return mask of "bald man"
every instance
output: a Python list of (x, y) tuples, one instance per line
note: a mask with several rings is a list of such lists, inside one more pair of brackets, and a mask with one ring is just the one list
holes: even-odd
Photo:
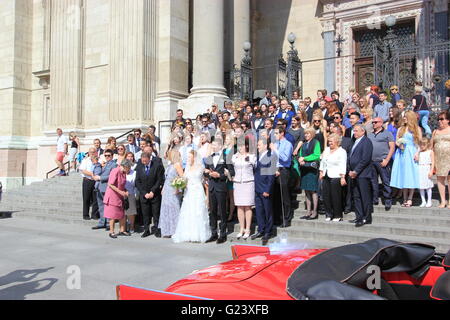
[(383, 188), (383, 196), (385, 203), (385, 211), (390, 211), (392, 204), (391, 189), (390, 185), (392, 162), (392, 157), (395, 151), (395, 143), (394, 138), (391, 132), (384, 129), (383, 125), (384, 119), (380, 117), (372, 119), (373, 128), (374, 128), (372, 133), (368, 133), (368, 137), (371, 141), (373, 146), (372, 163), (374, 170), (374, 175), (372, 179), (373, 197), (373, 201), (374, 205), (378, 205), (379, 201), (378, 199), (379, 195), (379, 176), (381, 180)]
[[(96, 199), (95, 188), (95, 181), (94, 168), (96, 163), (98, 163), (98, 159), (97, 152), (96, 148), (91, 147), (88, 152), (88, 156), (82, 162), (79, 168), (80, 173), (83, 178), (82, 190), (83, 204), (83, 219), (86, 220), (94, 219), (98, 219), (99, 213), (98, 204)], [(89, 216), (89, 211), (92, 202), (92, 209), (91, 216)]]

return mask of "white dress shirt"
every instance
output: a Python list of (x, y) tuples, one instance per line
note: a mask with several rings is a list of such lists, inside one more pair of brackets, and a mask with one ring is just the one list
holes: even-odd
[(330, 178), (340, 178), (341, 176), (346, 174), (347, 158), (347, 154), (345, 150), (341, 147), (340, 147), (331, 154), (331, 150), (328, 146), (324, 151), (322, 157), (319, 170), (323, 173), (324, 176), (328, 176)]
[(86, 157), (81, 163), (79, 167), (79, 172), (80, 172), (82, 177), (87, 179), (92, 180), (92, 176), (88, 176), (82, 173), (84, 171), (93, 172), (94, 168), (94, 164), (92, 162), (90, 157)]

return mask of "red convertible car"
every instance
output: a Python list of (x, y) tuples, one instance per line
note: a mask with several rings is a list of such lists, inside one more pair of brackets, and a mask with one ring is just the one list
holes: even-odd
[(123, 300), (306, 300), (430, 300), (450, 300), (450, 251), (446, 255), (436, 253), (434, 247), (418, 243), (402, 243), (385, 239), (373, 239), (363, 243), (352, 244), (330, 249), (289, 250), (273, 252), (267, 247), (237, 245), (232, 247), (233, 260), (195, 272), (171, 285), (164, 291), (150, 290), (124, 285), (117, 286), (117, 298)]

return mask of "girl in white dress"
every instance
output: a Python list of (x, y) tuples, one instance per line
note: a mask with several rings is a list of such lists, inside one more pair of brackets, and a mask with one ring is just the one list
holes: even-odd
[(175, 243), (186, 242), (206, 242), (211, 236), (211, 232), (209, 220), (209, 215), (206, 203), (207, 199), (203, 188), (202, 181), (204, 170), (204, 166), (201, 159), (196, 151), (193, 150), (189, 152), (188, 161), (184, 175), (187, 180), (187, 185), (181, 208), (177, 226), (175, 233), (172, 238)]
[[(432, 188), (434, 187), (434, 183), (431, 179), (433, 175), (434, 161), (434, 154), (430, 147), (430, 140), (426, 138), (423, 138), (420, 143), (419, 164), (419, 173), (420, 189), (420, 193), (422, 201), (421, 207), (426, 207), (428, 208), (432, 206)], [(425, 193), (427, 193), (428, 202), (425, 197)]]

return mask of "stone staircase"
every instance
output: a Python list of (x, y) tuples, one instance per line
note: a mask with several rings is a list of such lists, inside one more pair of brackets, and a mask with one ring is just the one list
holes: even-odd
[[(433, 208), (403, 208), (395, 204), (390, 211), (386, 212), (383, 205), (375, 206), (373, 216), (373, 224), (357, 228), (347, 222), (355, 217), (353, 212), (344, 216), (344, 222), (326, 222), (324, 216), (320, 215), (318, 220), (307, 221), (298, 219), (305, 214), (303, 200), (303, 195), (299, 195), (300, 206), (295, 212), (295, 216), (290, 227), (277, 229), (277, 236), (269, 242), (278, 244), (282, 238), (287, 238), (289, 244), (299, 244), (305, 241), (314, 241), (324, 246), (331, 247), (351, 243), (360, 242), (379, 237), (402, 241), (427, 243), (433, 245), (441, 252), (447, 252), (450, 248), (450, 209), (439, 209), (435, 200)], [(0, 203), (0, 214), (4, 217), (35, 219), (42, 222), (49, 221), (78, 225), (89, 227), (95, 225), (96, 221), (86, 221), (82, 219), (82, 179), (79, 174), (73, 174), (67, 177), (57, 177), (41, 182), (34, 183), (20, 189), (5, 192)], [(253, 241), (249, 239), (245, 240), (237, 240), (235, 236), (239, 230), (239, 226), (235, 222), (229, 225), (235, 232), (229, 236), (229, 240), (233, 242), (260, 245), (260, 239)]]

